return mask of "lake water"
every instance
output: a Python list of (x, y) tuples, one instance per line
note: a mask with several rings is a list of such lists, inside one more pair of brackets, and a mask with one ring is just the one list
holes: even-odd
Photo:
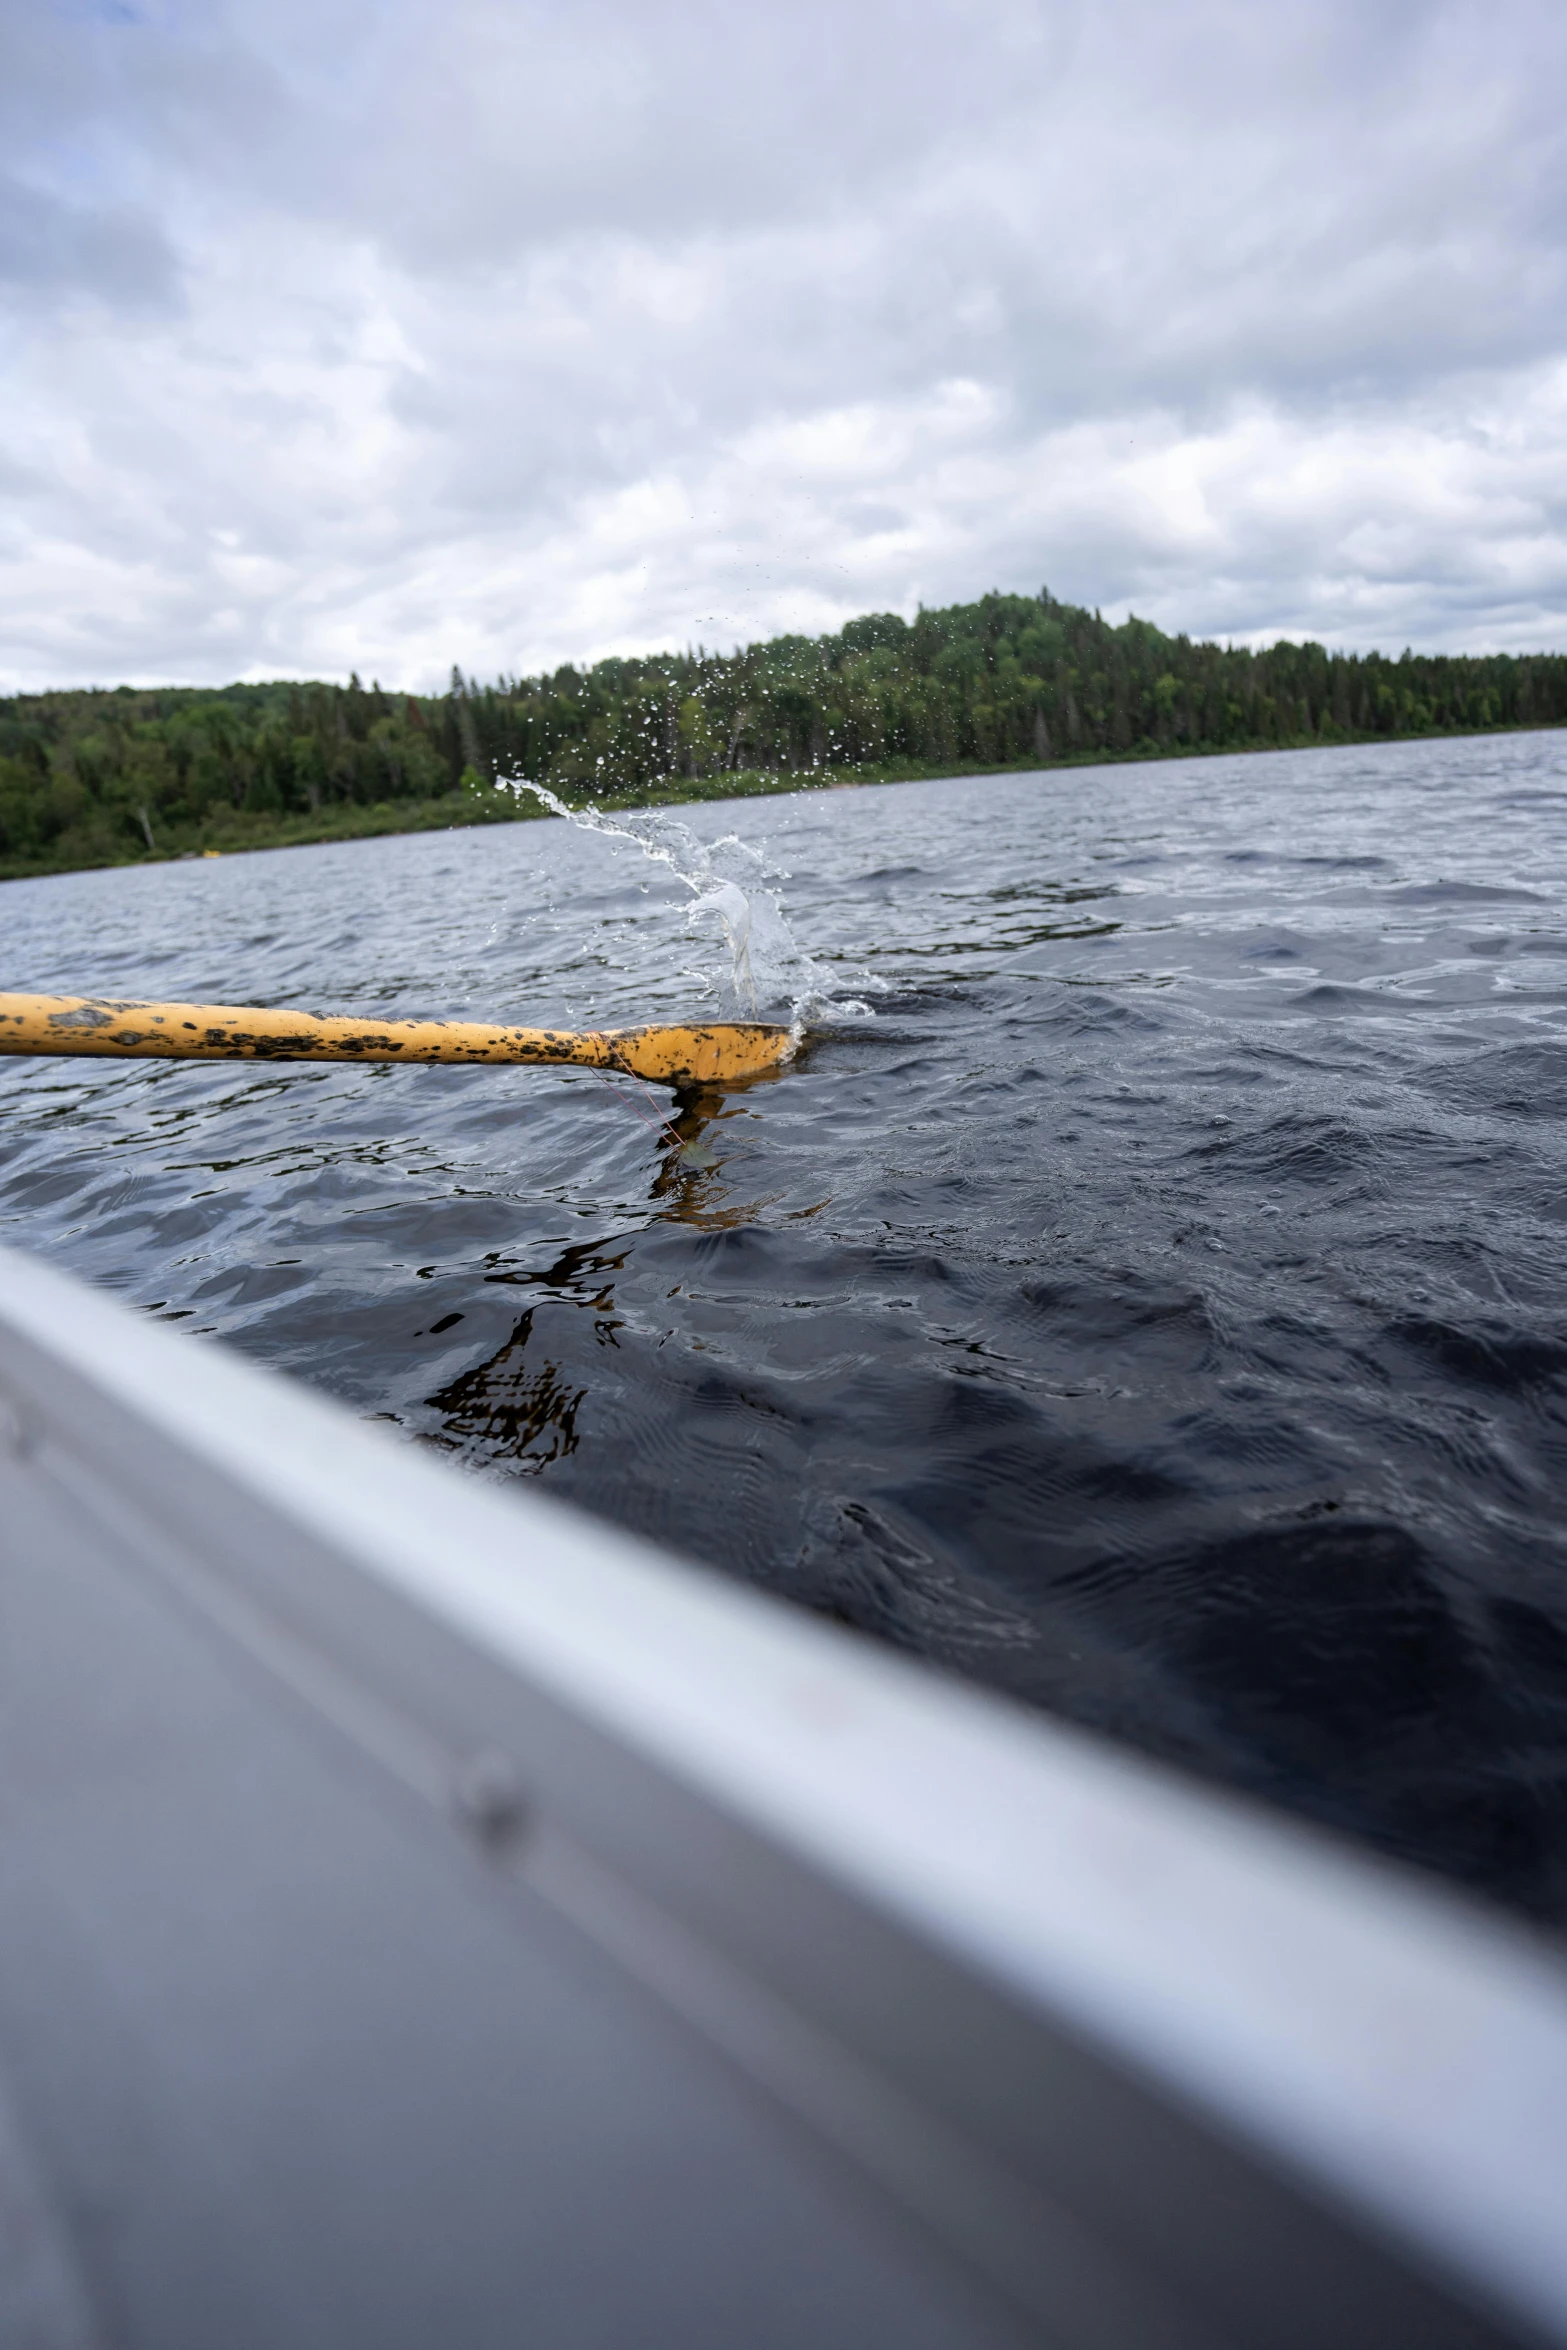
[[(1551, 733), (826, 792), (679, 812), (706, 842), (735, 830), (764, 861), (800, 957), (755, 892), (762, 995), (816, 989), (817, 1023), (798, 1064), (776, 1078), (680, 1107), (678, 1150), (641, 1094), (576, 1071), (0, 1062), (0, 1235), (312, 1383), (488, 1477), (521, 1478), (909, 1650), (1559, 1921), (1567, 1910), (1567, 734)], [(10, 884), (0, 891), (8, 986), (601, 1024), (724, 1007), (717, 924), (687, 930), (691, 891), (632, 847), (542, 823)]]

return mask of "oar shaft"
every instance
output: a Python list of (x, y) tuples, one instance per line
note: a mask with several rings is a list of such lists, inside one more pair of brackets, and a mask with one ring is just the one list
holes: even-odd
[(292, 1010), (0, 993), (0, 1053), (127, 1057), (559, 1064), (626, 1070), (653, 1082), (723, 1083), (760, 1073), (790, 1057), (794, 1041), (788, 1030), (760, 1023), (686, 1025), (578, 1032), (470, 1022), (326, 1016)]

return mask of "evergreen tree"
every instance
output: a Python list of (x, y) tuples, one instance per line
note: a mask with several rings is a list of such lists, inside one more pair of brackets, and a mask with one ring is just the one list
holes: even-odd
[(1136, 616), (1117, 627), (1044, 591), (901, 615), (870, 613), (823, 637), (785, 636), (720, 656), (700, 648), (478, 685), (454, 665), (446, 695), (426, 697), (320, 683), (46, 693), (0, 699), (0, 873), (108, 863), (192, 849), (218, 831), (334, 820), (332, 811), (461, 803), (512, 775), (612, 801), (755, 770), (774, 777), (897, 765), (939, 769), (1227, 750), (1567, 724), (1567, 656), (1346, 655), (1284, 640), (1259, 652), (1168, 635)]

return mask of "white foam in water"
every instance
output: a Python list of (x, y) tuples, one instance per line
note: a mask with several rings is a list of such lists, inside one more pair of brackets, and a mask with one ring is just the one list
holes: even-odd
[[(787, 873), (733, 834), (705, 843), (687, 826), (657, 811), (632, 811), (613, 817), (594, 805), (568, 806), (544, 785), (523, 777), (497, 778), (495, 787), (518, 797), (526, 791), (572, 826), (634, 845), (647, 859), (665, 867), (692, 895), (686, 926), (699, 932), (715, 917), (730, 954), (727, 990), (738, 1009), (753, 1016), (787, 1009), (790, 1024), (800, 1029), (812, 1013), (829, 1012), (837, 1017), (870, 1016), (867, 1004), (835, 995), (829, 985), (830, 973), (801, 950), (793, 936), (772, 883), (787, 879)], [(714, 985), (710, 972), (695, 974), (706, 990)]]

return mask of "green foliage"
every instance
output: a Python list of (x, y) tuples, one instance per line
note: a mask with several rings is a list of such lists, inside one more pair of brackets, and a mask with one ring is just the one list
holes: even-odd
[(1171, 636), (1135, 617), (1118, 627), (1042, 592), (1037, 598), (991, 593), (973, 605), (860, 617), (827, 637), (784, 636), (723, 657), (698, 651), (622, 659), (481, 686), (455, 669), (446, 695), (418, 697), (361, 684), (279, 683), (222, 688), (58, 692), (0, 700), (0, 874), (117, 863), (158, 855), (470, 821), (514, 811), (491, 785), (517, 775), (604, 800), (659, 800), (771, 788), (811, 775), (967, 772), (1010, 765), (1298, 745), (1567, 723), (1567, 656), (1340, 656), (1310, 641), (1253, 652)]

